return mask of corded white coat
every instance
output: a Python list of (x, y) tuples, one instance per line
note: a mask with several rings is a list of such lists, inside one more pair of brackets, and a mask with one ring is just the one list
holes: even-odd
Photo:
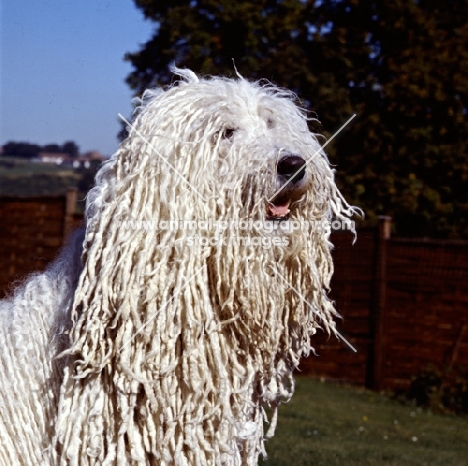
[[(305, 112), (296, 105), (294, 95), (271, 85), (219, 78), (199, 79), (190, 71), (177, 70), (182, 82), (168, 89), (146, 91), (127, 136), (117, 153), (101, 168), (87, 200), (85, 233), (79, 234), (45, 273), (31, 277), (0, 305), (0, 466), (34, 465), (256, 465), (260, 453), (265, 454), (264, 439), (274, 433), (277, 405), (291, 398), (294, 388), (293, 371), (312, 348), (310, 339), (319, 325), (334, 332), (335, 307), (326, 295), (333, 270), (328, 230), (315, 227), (321, 222), (349, 218), (354, 212), (338, 192), (330, 166), (314, 134), (309, 131)], [(235, 228), (198, 230), (159, 228), (171, 221), (213, 220), (238, 226), (243, 219), (266, 221), (268, 200), (276, 188), (276, 165), (282, 153), (296, 154), (306, 159), (307, 190), (290, 205), (290, 219), (309, 224), (293, 231)], [(206, 245), (195, 243), (195, 236), (204, 236)]]

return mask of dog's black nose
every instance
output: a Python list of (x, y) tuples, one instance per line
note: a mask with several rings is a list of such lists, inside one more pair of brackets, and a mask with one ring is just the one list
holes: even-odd
[(299, 181), (304, 177), (305, 173), (305, 169), (306, 161), (302, 157), (295, 155), (287, 155), (280, 160), (277, 165), (277, 173), (287, 179), (289, 179), (296, 173), (297, 173), (292, 181)]

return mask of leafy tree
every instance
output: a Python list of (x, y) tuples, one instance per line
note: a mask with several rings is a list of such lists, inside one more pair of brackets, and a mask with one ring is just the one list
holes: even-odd
[(360, 17), (365, 18), (366, 40), (372, 51), (369, 57), (369, 70), (364, 81), (353, 79), (354, 85), (349, 90), (349, 95), (360, 117), (350, 129), (350, 135), (337, 141), (336, 149), (341, 173), (347, 173), (341, 180), (345, 192), (372, 216), (384, 213), (393, 214), (398, 234), (454, 237), (466, 235), (468, 231), (468, 194), (465, 188), (468, 177), (466, 137), (468, 133), (466, 116), (468, 107), (468, 86), (464, 77), (468, 71), (468, 54), (466, 48), (468, 37), (468, 2), (423, 1), (415, 2), (399, 0), (392, 2), (349, 2), (349, 13), (354, 19), (339, 15), (344, 3), (324, 2), (321, 11), (323, 17), (333, 17), (334, 27), (324, 39), (328, 41)]
[[(246, 1), (234, 2), (227, 0), (216, 1), (208, 0), (159, 2), (152, 0), (135, 0), (136, 5), (141, 8), (147, 18), (153, 20), (157, 25), (155, 34), (140, 51), (126, 56), (135, 69), (127, 78), (128, 85), (139, 94), (145, 89), (154, 85), (169, 84), (172, 78), (169, 68), (174, 61), (178, 66), (187, 67), (205, 74), (216, 74), (235, 75), (235, 69), (244, 76), (253, 79), (265, 78), (297, 91), (313, 108), (316, 91), (321, 77), (328, 77), (327, 88), (332, 89), (334, 85), (333, 75), (325, 70), (322, 76), (311, 73), (311, 57), (304, 53), (314, 34), (312, 24), (306, 19), (314, 17), (315, 8), (313, 4), (298, 0), (276, 1)], [(342, 103), (346, 106), (346, 93), (337, 89), (336, 96), (342, 95)], [(341, 113), (350, 116), (344, 109)]]
[(7, 156), (17, 156), (27, 158), (32, 158), (37, 156), (40, 152), (57, 153), (65, 153), (70, 155), (71, 157), (75, 157), (79, 155), (79, 147), (72, 141), (68, 141), (61, 145), (54, 143), (42, 146), (25, 142), (10, 141), (3, 146), (3, 154)]
[(151, 86), (171, 83), (169, 65), (173, 62), (201, 73), (234, 75), (234, 65), (242, 75), (251, 79), (267, 78), (277, 84), (294, 89), (307, 107), (317, 113), (328, 136), (354, 112), (359, 116), (329, 148), (331, 160), (337, 165), (338, 181), (346, 196), (354, 203), (363, 207), (369, 219), (387, 213), (395, 217), (396, 234), (448, 237), (461, 237), (468, 234), (468, 167), (467, 163), (468, 105), (468, 1), (419, 0), (384, 2), (373, 0), (310, 0), (216, 1), (208, 0), (180, 1), (135, 0), (136, 4), (156, 26), (153, 37), (137, 52), (126, 55), (134, 68), (126, 80), (137, 95)]
[(62, 152), (62, 148), (57, 144), (53, 143), (54, 144), (48, 144), (43, 146), (42, 149), (43, 152), (52, 153), (57, 154), (55, 153), (60, 153)]
[(3, 147), (3, 156), (14, 156), (28, 158), (32, 158), (37, 156), (41, 149), (41, 146), (35, 144), (31, 144), (27, 142), (22, 142), (8, 141)]
[(70, 156), (74, 158), (78, 156), (79, 154), (79, 147), (75, 142), (71, 141), (67, 141), (62, 145), (61, 150), (63, 152), (70, 155)]

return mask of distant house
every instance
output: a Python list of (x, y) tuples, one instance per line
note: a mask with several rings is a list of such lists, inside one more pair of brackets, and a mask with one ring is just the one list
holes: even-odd
[(77, 168), (81, 167), (88, 168), (90, 167), (92, 162), (96, 161), (101, 162), (105, 159), (101, 153), (97, 151), (89, 151), (82, 155), (80, 155), (74, 159), (73, 160), (73, 168)]
[(45, 163), (54, 164), (61, 166), (66, 166), (76, 168), (84, 167), (88, 169), (93, 161), (103, 162), (104, 158), (101, 153), (95, 151), (91, 151), (73, 158), (68, 153), (63, 153), (39, 152), (36, 160), (41, 163)]
[(72, 159), (69, 154), (65, 153), (40, 152), (37, 155), (37, 160), (42, 163), (47, 163), (59, 165), (71, 165)]

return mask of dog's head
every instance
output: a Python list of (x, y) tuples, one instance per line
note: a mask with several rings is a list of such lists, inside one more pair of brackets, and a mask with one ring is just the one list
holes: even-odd
[[(297, 105), (295, 94), (266, 83), (253, 83), (241, 78), (235, 80), (219, 78), (200, 79), (188, 70), (177, 70), (182, 80), (167, 90), (148, 90), (141, 99), (127, 138), (116, 155), (98, 177), (98, 188), (90, 194), (89, 217), (94, 217), (94, 208), (102, 205), (102, 199), (106, 195), (121, 199), (116, 214), (119, 218), (149, 221), (170, 220), (195, 220), (209, 217), (214, 220), (252, 220), (266, 221), (299, 220), (319, 223), (334, 216), (341, 218), (354, 213), (344, 201), (335, 186), (334, 175), (315, 135), (309, 131), (306, 112)], [(138, 196), (131, 196), (130, 191), (141, 191)], [(105, 191), (99, 188), (106, 185)]]

